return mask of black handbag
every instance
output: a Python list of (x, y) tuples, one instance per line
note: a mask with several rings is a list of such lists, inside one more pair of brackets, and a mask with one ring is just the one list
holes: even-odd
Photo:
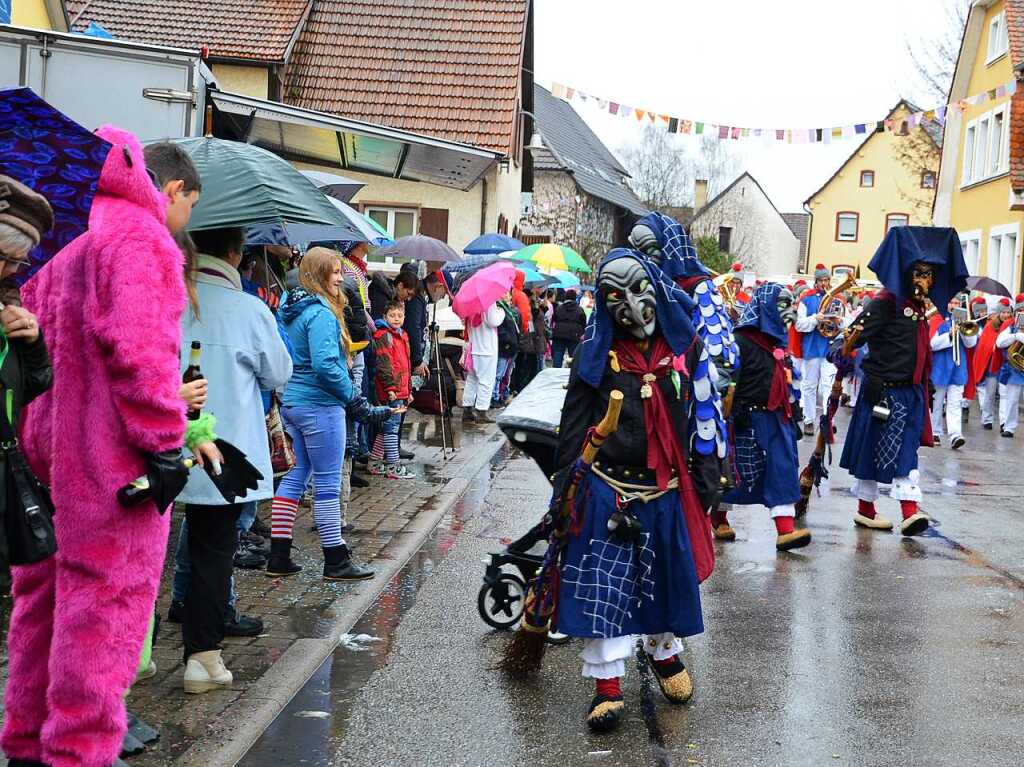
[(38, 563), (54, 555), (58, 549), (53, 522), (54, 506), (48, 490), (35, 476), (19, 448), (17, 438), (8, 419), (0, 411), (0, 448), (4, 455), (4, 480), (6, 492), (6, 508), (4, 517), (10, 565), (26, 565)]

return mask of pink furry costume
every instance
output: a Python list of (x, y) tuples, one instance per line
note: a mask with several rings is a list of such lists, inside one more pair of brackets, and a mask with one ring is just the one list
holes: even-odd
[(123, 696), (132, 682), (156, 597), (167, 543), (170, 515), (160, 515), (152, 503), (127, 510), (116, 501), (116, 489), (146, 472), (145, 454), (181, 447), (185, 430), (185, 405), (178, 396), (180, 319), (186, 300), (182, 255), (165, 225), (165, 201), (146, 173), (141, 144), (130, 134), (107, 125), (97, 133), (114, 145), (106, 160), (90, 214), (88, 231), (61, 251), (25, 286), (24, 304), (37, 314), (53, 356), (54, 387), (35, 402), (23, 421), (23, 446), (32, 466), (51, 487), (56, 510), (57, 555), (44, 563), (13, 569), (14, 606), (9, 636), (9, 672), (2, 746), (7, 755), (59, 767), (106, 767), (116, 760), (127, 724)]

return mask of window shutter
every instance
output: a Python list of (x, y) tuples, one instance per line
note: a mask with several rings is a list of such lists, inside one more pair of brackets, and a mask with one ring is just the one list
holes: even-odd
[(430, 236), (447, 243), (448, 233), (448, 222), (449, 212), (447, 209), (425, 208), (420, 208), (419, 230), (420, 234)]

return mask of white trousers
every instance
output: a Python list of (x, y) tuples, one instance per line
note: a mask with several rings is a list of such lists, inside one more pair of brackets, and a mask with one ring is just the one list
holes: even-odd
[(946, 428), (951, 442), (953, 438), (962, 436), (962, 414), (963, 386), (955, 385), (936, 387), (931, 412), (932, 431), (935, 436), (943, 437), (942, 416), (943, 401), (945, 402), (946, 414)]
[(1019, 384), (1006, 384), (1005, 389), (1001, 394), (999, 407), (1000, 423), (1003, 429), (1011, 433), (1015, 433), (1019, 420), (1019, 405), (1021, 393), (1023, 387)]
[(771, 518), (790, 517), (795, 517), (795, 504), (788, 504), (773, 507), (769, 507), (769, 510)]
[(486, 411), (490, 409), (496, 376), (498, 359), (496, 355), (484, 355), (472, 354), (473, 371), (468, 371), (464, 388), (462, 405), (465, 409), (471, 407), (479, 410)]
[[(625, 660), (633, 654), (634, 636), (628, 636), (600, 639), (584, 639), (582, 652), (579, 654), (583, 661), (582, 675), (587, 678), (606, 679), (621, 677), (625, 675)], [(645, 651), (657, 661), (665, 660), (683, 651), (682, 641), (670, 632), (642, 637)]]
[[(919, 484), (919, 470), (912, 470), (907, 477), (900, 477), (893, 479), (889, 496), (895, 500), (903, 500), (920, 502), (922, 498), (921, 490)], [(852, 489), (857, 498), (869, 502), (875, 502), (879, 496), (878, 483), (873, 480), (855, 479)]]
[(996, 404), (996, 397), (998, 381), (996, 376), (990, 374), (985, 379), (977, 388), (977, 393), (982, 420), (982, 424), (993, 424)]
[(818, 411), (818, 396), (820, 392), (822, 398), (823, 408), (830, 394), (836, 372), (835, 366), (823, 358), (805, 359), (802, 366), (801, 405), (805, 424), (816, 423)]

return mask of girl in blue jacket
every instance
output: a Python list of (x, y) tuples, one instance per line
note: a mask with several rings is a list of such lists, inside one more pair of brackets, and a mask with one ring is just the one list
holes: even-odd
[(348, 362), (349, 343), (344, 318), (345, 299), (342, 287), (342, 266), (337, 254), (325, 248), (314, 248), (307, 252), (299, 266), (299, 287), (287, 294), (279, 311), (279, 318), (293, 346), (293, 374), (285, 390), (282, 403), (282, 420), (293, 442), (297, 463), (283, 479), (273, 500), (271, 554), (266, 571), (269, 576), (290, 576), (302, 570), (290, 558), (294, 523), (299, 501), (312, 473), (314, 486), (313, 511), (323, 550), (325, 580), (358, 580), (372, 578), (373, 571), (352, 561), (351, 554), (342, 536), (340, 502), (341, 473), (345, 449), (345, 407), (354, 397)]

